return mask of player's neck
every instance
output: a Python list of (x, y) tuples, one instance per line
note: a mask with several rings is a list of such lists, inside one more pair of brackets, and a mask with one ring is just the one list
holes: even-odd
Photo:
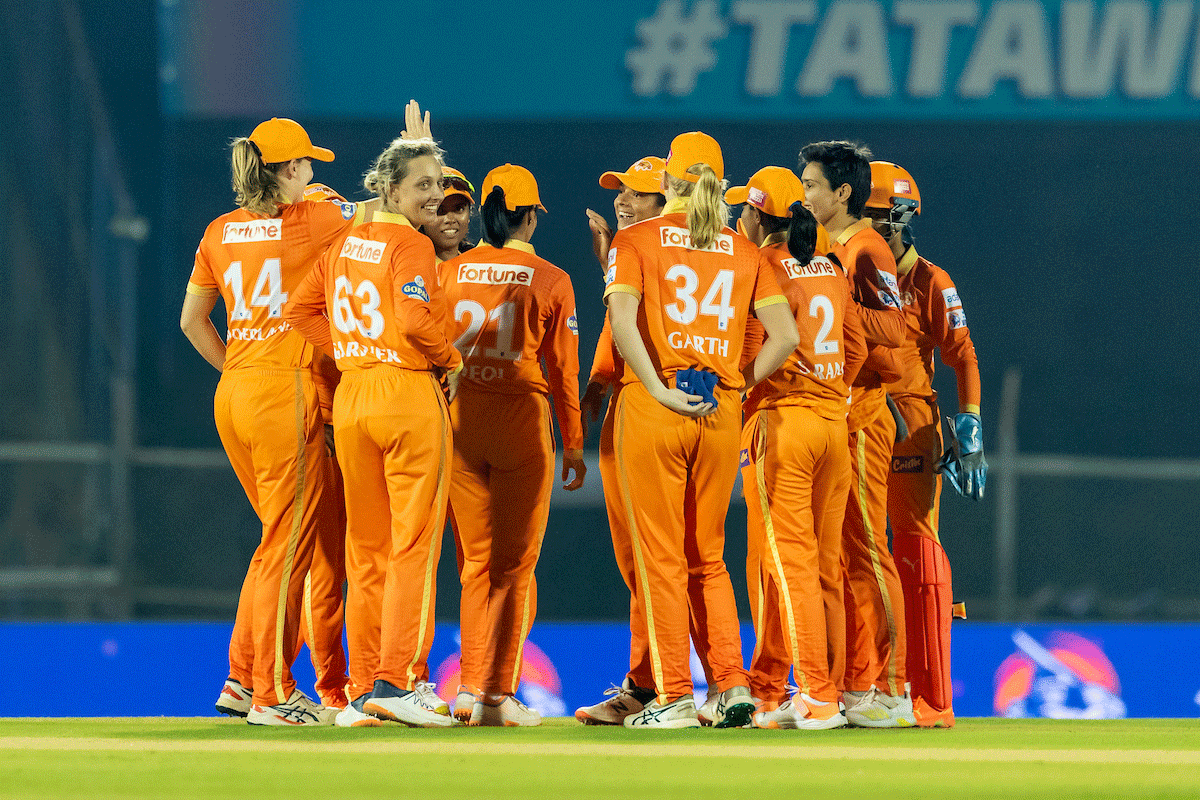
[(839, 209), (831, 219), (827, 222), (823, 223), (831, 241), (836, 241), (839, 236), (849, 227), (859, 221), (860, 218), (853, 216), (843, 209)]

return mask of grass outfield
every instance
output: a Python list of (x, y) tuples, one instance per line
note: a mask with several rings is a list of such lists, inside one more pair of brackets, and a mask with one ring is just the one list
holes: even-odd
[(208, 718), (135, 718), (127, 719), (0, 719), (0, 799), (34, 800), (65, 798), (320, 798), (546, 798), (803, 798), (939, 798), (1200, 797), (1200, 720), (1077, 721), (964, 719), (952, 730), (867, 731), (862, 729), (821, 732), (738, 730), (629, 731), (620, 728), (584, 727), (569, 718), (547, 720), (541, 728), (416, 730), (390, 724), (382, 729), (290, 729), (249, 727), (242, 721)]

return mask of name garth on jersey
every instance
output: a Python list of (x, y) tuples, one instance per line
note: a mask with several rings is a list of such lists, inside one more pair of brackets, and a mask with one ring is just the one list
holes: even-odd
[(526, 266), (477, 264), (461, 264), (458, 269), (458, 283), (494, 285), (503, 285), (508, 284), (530, 286), (535, 270), (531, 267)]
[(222, 244), (228, 244), (273, 241), (282, 241), (282, 221), (278, 219), (268, 219), (243, 222), (230, 222), (225, 224), (223, 229)]

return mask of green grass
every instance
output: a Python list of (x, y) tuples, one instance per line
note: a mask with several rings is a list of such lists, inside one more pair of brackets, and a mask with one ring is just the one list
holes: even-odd
[(381, 729), (263, 729), (223, 719), (146, 718), (142, 719), (0, 719), (0, 799), (53, 800), (60, 798), (320, 798), (551, 798), (794, 798), (965, 798), (1200, 797), (1200, 720), (1077, 721), (964, 719), (952, 730), (798, 732), (733, 730), (638, 731), (580, 726), (572, 719), (550, 719), (541, 728), (417, 730), (391, 725)]

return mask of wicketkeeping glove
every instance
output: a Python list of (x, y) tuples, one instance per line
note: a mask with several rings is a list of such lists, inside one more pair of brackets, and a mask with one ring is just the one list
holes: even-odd
[(702, 397), (702, 402), (710, 403), (715, 408), (718, 404), (713, 392), (719, 378), (713, 373), (702, 369), (689, 368), (675, 372), (675, 387), (689, 394)]
[(983, 451), (980, 417), (973, 413), (959, 413), (952, 419), (947, 416), (946, 420), (951, 430), (950, 445), (936, 465), (935, 470), (946, 475), (950, 483), (960, 495), (978, 501), (983, 498), (986, 484), (987, 464)]

